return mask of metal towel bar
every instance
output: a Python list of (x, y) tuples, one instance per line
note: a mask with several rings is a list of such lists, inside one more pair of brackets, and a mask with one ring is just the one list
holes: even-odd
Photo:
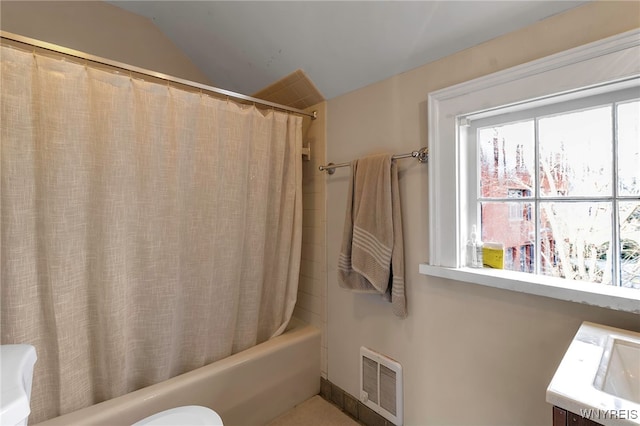
[[(428, 147), (423, 147), (419, 149), (419, 150), (404, 154), (393, 155), (392, 159), (410, 158), (409, 157), (417, 158), (420, 163), (428, 163)], [(348, 162), (338, 164), (330, 163), (326, 165), (322, 165), (318, 167), (320, 171), (325, 171), (331, 175), (335, 173), (336, 168), (349, 166), (352, 163)]]

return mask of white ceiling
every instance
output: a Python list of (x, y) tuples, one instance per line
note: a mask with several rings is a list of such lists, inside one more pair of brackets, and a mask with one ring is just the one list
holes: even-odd
[(110, 3), (148, 18), (192, 60), (209, 78), (214, 86), (246, 94), (252, 94), (298, 69), (304, 70), (327, 100), (334, 97), (414, 68), (582, 4), (587, 1), (275, 1), (114, 1)]

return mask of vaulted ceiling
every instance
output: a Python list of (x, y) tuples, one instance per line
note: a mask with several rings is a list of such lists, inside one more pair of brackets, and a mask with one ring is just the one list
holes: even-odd
[(191, 58), (217, 87), (246, 94), (253, 94), (299, 69), (303, 70), (325, 98), (329, 99), (430, 62), (580, 5), (586, 1), (523, 1), (108, 1), (112, 4), (148, 18), (169, 38)]

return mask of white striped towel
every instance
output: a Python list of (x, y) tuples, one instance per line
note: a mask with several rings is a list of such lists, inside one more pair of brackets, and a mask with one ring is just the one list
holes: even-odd
[(370, 156), (351, 162), (352, 179), (347, 202), (342, 246), (338, 262), (339, 286), (358, 292), (377, 293), (382, 295), (391, 302), (394, 314), (403, 318), (407, 316), (404, 280), (404, 264), (402, 224), (397, 168), (390, 153)]

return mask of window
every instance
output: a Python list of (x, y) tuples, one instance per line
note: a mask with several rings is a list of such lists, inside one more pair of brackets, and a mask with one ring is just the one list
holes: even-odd
[(511, 113), (494, 110), (492, 116), (478, 120), (466, 117), (462, 131), (466, 131), (470, 155), (474, 156), (477, 180), (470, 192), (469, 205), (476, 205), (476, 215), (471, 217), (471, 224), (476, 224), (481, 231), (483, 241), (504, 243), (505, 251), (504, 269), (640, 289), (640, 223), (635, 219), (640, 213), (640, 84), (632, 79), (622, 84), (631, 88), (616, 90), (617, 84), (598, 87), (608, 93), (588, 97), (589, 89), (574, 94), (575, 100), (554, 102), (554, 98), (547, 99), (548, 105)]
[[(640, 313), (640, 290), (638, 286), (640, 230), (639, 153), (640, 31), (635, 30), (429, 94), (429, 261), (420, 265), (420, 273), (633, 312)], [(466, 243), (473, 224), (480, 228), (483, 240), (501, 242), (505, 247), (505, 270), (473, 269), (464, 267)]]
[[(509, 202), (507, 203), (509, 215), (509, 221), (516, 222), (531, 221), (531, 213), (530, 204), (519, 202)], [(529, 198), (531, 194), (531, 188), (507, 188), (507, 198)], [(481, 174), (481, 182), (485, 183), (484, 188), (487, 189), (492, 185), (487, 185), (490, 178), (488, 166), (480, 169)], [(522, 167), (516, 166), (515, 172), (518, 176), (527, 171)], [(487, 166), (491, 163), (487, 157), (483, 157), (484, 161), (480, 163), (480, 166)], [(520, 153), (516, 151), (516, 156), (520, 159)], [(521, 180), (517, 183), (522, 186), (524, 181)], [(495, 189), (500, 188), (496, 181)], [(498, 139), (495, 137), (496, 145)], [(494, 165), (499, 164), (494, 161)], [(506, 163), (504, 167), (506, 170)]]

